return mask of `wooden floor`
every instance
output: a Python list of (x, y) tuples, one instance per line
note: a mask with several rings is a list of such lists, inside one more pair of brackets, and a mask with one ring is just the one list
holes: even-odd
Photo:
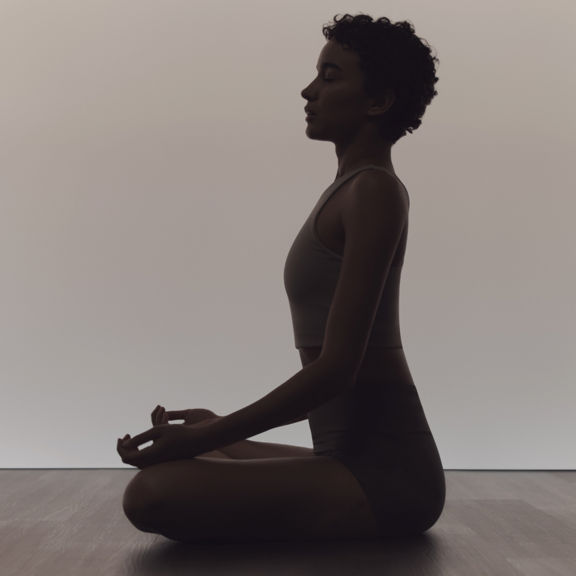
[(301, 543), (277, 542), (235, 545), (229, 544), (194, 546), (175, 542), (158, 535), (140, 532), (134, 528), (123, 514), (121, 504), (124, 488), (138, 469), (0, 470), (0, 575), (5, 576), (132, 576), (229, 575), (360, 576), (364, 575), (417, 576), (576, 576), (576, 471), (499, 471), (446, 471), (447, 499), (443, 515), (433, 528), (416, 540), (307, 542)]

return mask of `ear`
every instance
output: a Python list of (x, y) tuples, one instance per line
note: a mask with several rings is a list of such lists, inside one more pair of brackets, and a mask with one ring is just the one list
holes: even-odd
[(379, 115), (384, 113), (388, 111), (392, 106), (396, 100), (396, 96), (394, 90), (390, 88), (386, 89), (382, 95), (381, 95), (371, 99), (372, 104), (371, 105), (368, 113), (371, 115)]

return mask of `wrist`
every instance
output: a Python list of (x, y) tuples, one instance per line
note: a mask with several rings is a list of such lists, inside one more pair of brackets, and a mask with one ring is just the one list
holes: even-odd
[(218, 416), (216, 417), (211, 417), (195, 423), (186, 425), (189, 441), (189, 445), (193, 451), (192, 457), (219, 449), (221, 443), (219, 440), (219, 430), (216, 425), (223, 417)]

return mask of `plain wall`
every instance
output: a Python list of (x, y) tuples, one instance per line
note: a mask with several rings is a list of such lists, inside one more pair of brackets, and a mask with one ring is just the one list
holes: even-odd
[[(407, 359), (446, 469), (574, 469), (576, 428), (576, 308), (574, 160), (576, 156), (575, 94), (576, 5), (571, 1), (531, 2), (412, 1), (364, 2), (345, 8), (338, 2), (203, 2), (132, 0), (20, 0), (0, 2), (0, 275), (0, 383), (4, 410), (0, 423), (0, 468), (124, 468), (116, 449), (116, 438), (151, 428), (150, 413), (158, 403), (170, 410), (203, 407), (224, 415), (248, 406), (290, 378), (301, 368), (283, 282), (283, 266), (292, 241), (323, 190), (333, 182), (338, 165), (333, 144), (307, 138), (301, 90), (315, 77), (318, 55), (326, 41), (320, 29), (337, 14), (360, 13), (411, 21), (439, 58), (437, 93), (419, 128), (392, 147), (393, 162), (411, 197), (410, 230), (401, 287), (401, 328)], [(307, 422), (268, 431), (251, 439), (312, 446)]]

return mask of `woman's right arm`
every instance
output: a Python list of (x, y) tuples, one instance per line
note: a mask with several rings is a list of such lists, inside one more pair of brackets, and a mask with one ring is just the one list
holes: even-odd
[[(154, 425), (168, 424), (170, 420), (184, 420), (184, 424), (190, 425), (207, 420), (223, 418), (210, 410), (201, 408), (197, 409), (190, 409), (171, 411), (165, 411), (164, 407), (158, 405), (151, 414), (153, 426)], [(303, 415), (286, 422), (284, 425), (287, 425), (308, 419), (308, 414)]]

